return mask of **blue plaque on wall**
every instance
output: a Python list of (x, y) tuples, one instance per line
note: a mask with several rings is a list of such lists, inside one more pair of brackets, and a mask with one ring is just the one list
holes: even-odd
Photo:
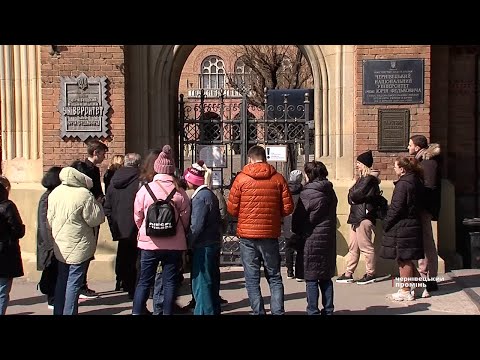
[(383, 59), (381, 60), (363, 60), (363, 98), (362, 102), (364, 105), (373, 104), (379, 104), (383, 105), (392, 104), (422, 104), (424, 101), (424, 59)]

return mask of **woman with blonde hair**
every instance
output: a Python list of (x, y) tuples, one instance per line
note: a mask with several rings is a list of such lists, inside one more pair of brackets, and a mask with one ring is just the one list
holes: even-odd
[(113, 176), (118, 169), (123, 166), (124, 162), (124, 155), (115, 155), (111, 158), (109, 166), (105, 174), (104, 173), (105, 194), (107, 193), (107, 190), (111, 180)]
[(350, 205), (350, 212), (347, 223), (351, 225), (349, 244), (349, 250), (346, 261), (346, 269), (345, 273), (338, 277), (336, 283), (354, 283), (353, 275), (358, 265), (360, 257), (360, 253), (364, 253), (366, 265), (366, 272), (362, 278), (357, 281), (359, 285), (369, 284), (378, 280), (375, 269), (375, 258), (373, 242), (373, 238), (377, 215), (375, 203), (375, 198), (380, 192), (379, 186), (380, 182), (379, 175), (379, 170), (372, 170), (373, 160), (372, 151), (370, 150), (357, 156), (356, 166), (359, 176), (354, 185), (349, 189), (348, 198), (348, 202)]

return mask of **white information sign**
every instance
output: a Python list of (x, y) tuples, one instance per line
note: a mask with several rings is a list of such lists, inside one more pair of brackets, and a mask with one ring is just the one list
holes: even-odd
[(272, 162), (287, 162), (287, 146), (285, 145), (266, 145), (265, 150), (266, 148), (266, 151), (267, 161)]

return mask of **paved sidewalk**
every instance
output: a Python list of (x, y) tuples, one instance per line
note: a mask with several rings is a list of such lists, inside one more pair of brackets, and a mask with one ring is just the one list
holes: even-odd
[[(445, 279), (439, 285), (439, 291), (434, 293), (432, 297), (424, 299), (420, 298), (410, 302), (394, 302), (386, 296), (394, 292), (398, 289), (391, 286), (393, 281), (389, 280), (367, 285), (347, 284), (334, 284), (335, 315), (433, 315), (480, 315), (480, 270), (467, 270), (459, 270), (438, 276)], [(113, 291), (115, 282), (99, 282), (91, 281), (88, 286), (100, 293), (100, 298), (80, 301), (79, 314), (84, 315), (130, 315), (132, 304), (125, 293)], [(36, 284), (21, 278), (15, 280), (12, 288), (10, 304), (7, 310), (7, 314), (38, 315), (47, 315), (52, 314), (52, 310), (47, 309), (46, 297), (36, 291)], [(221, 296), (229, 301), (229, 305), (224, 306), (222, 314), (244, 315), (249, 314), (250, 308), (244, 282), (242, 267), (223, 267), (222, 272)], [(285, 309), (287, 314), (305, 315), (306, 305), (305, 283), (286, 279), (286, 269), (282, 268), (285, 291)], [(182, 287), (178, 301), (180, 305), (186, 305), (190, 299), (188, 283), (187, 279)], [(270, 297), (267, 281), (262, 277), (261, 286), (268, 313)], [(147, 304), (151, 311), (151, 299)]]

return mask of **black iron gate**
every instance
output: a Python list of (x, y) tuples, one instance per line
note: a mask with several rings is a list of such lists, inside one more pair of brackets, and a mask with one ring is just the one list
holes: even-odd
[[(200, 99), (186, 100), (180, 94), (179, 107), (179, 147), (178, 152), (180, 160), (179, 166), (182, 172), (193, 163), (201, 159), (213, 172), (213, 187), (218, 188), (226, 199), (228, 199), (229, 190), (236, 175), (247, 162), (247, 153), (250, 146), (257, 145), (266, 145), (267, 156), (279, 161), (268, 161), (288, 180), (289, 171), (299, 168), (303, 169), (304, 163), (310, 160), (313, 138), (313, 121), (308, 121), (310, 113), (310, 101), (306, 92), (303, 104), (289, 104), (287, 93), (283, 98), (283, 104), (277, 105), (269, 104), (267, 95), (265, 96), (263, 110), (248, 103), (247, 91), (243, 92), (242, 100), (225, 99), (223, 88), (218, 99), (207, 99), (202, 89)], [(236, 234), (236, 218), (228, 216), (228, 225), (224, 233), (221, 260), (222, 265), (240, 265), (239, 243)], [(283, 257), (285, 240), (281, 235), (280, 247)]]

